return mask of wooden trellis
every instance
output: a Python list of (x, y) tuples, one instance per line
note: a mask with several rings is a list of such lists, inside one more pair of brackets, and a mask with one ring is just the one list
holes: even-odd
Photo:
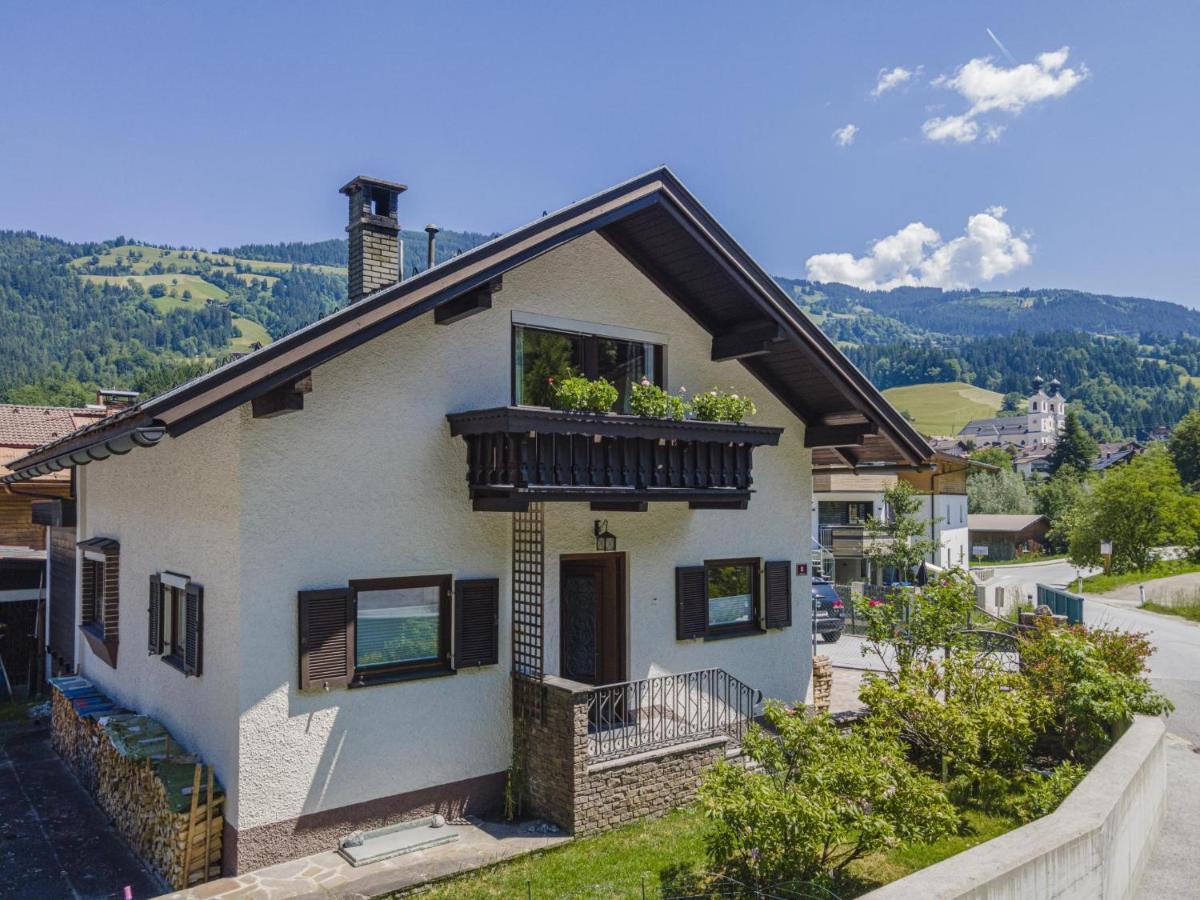
[(512, 555), (512, 650), (514, 688), (514, 708), (519, 719), (537, 721), (541, 715), (541, 692), (543, 677), (544, 630), (544, 512), (542, 503), (531, 503), (527, 512), (513, 512)]

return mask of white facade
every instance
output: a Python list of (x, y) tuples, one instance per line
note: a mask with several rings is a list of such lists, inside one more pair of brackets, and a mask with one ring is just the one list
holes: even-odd
[[(511, 514), (474, 512), (467, 494), (464, 444), (450, 435), (445, 414), (509, 404), (512, 313), (561, 316), (601, 325), (651, 327), (668, 342), (669, 388), (731, 387), (756, 398), (759, 424), (784, 427), (779, 446), (760, 448), (753, 461), (756, 492), (746, 511), (689, 510), (686, 504), (652, 504), (645, 513), (593, 513), (585, 503), (546, 504), (545, 669), (558, 672), (558, 561), (561, 554), (595, 551), (592, 520), (605, 517), (627, 559), (628, 678), (718, 666), (771, 698), (802, 699), (811, 667), (809, 581), (792, 573), (793, 627), (722, 641), (676, 641), (674, 621), (675, 567), (740, 556), (807, 562), (806, 512), (811, 502), (811, 461), (802, 424), (737, 362), (711, 362), (711, 336), (594, 233), (508, 272), (491, 310), (446, 327), (427, 314), (317, 368), (302, 412), (255, 420), (246, 405), (178, 438), (80, 469), (79, 537), (113, 537), (121, 543), (120, 655), (114, 670), (81, 645), (81, 672), (122, 703), (156, 717), (212, 764), (228, 791), (228, 821), (240, 831), (460, 780), (505, 772), (511, 762), (509, 613)], [(344, 585), (351, 579), (422, 574), (500, 578), (500, 665), (437, 678), (318, 693), (298, 692), (297, 591)], [(191, 679), (146, 652), (149, 575), (165, 570), (182, 573), (205, 586), (204, 671)]]

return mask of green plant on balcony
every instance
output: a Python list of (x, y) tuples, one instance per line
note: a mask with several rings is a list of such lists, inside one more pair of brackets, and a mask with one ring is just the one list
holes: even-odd
[(630, 412), (635, 415), (653, 418), (668, 418), (678, 421), (683, 420), (688, 410), (688, 405), (681, 397), (674, 395), (643, 378), (640, 383), (632, 385), (630, 401)]
[(752, 398), (732, 392), (724, 392), (714, 389), (697, 394), (692, 402), (691, 406), (694, 417), (699, 421), (740, 423), (748, 416), (752, 416), (757, 412)]
[(587, 411), (599, 413), (609, 413), (619, 397), (616, 387), (604, 378), (593, 380), (578, 375), (557, 380), (552, 377), (548, 379), (553, 392), (553, 405), (555, 409), (569, 411)]

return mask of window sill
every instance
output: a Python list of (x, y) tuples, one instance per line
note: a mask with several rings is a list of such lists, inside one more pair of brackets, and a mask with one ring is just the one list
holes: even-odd
[(727, 631), (707, 633), (702, 637), (705, 642), (726, 640), (727, 639), (762, 635), (766, 633), (766, 629), (755, 626), (747, 628)]
[(102, 628), (99, 624), (94, 623), (81, 624), (79, 628), (93, 653), (106, 664), (115, 669), (117, 665), (118, 642), (116, 638), (105, 638)]
[(352, 689), (392, 683), (438, 678), (456, 674), (456, 670), (440, 664), (417, 668), (389, 671), (371, 672), (365, 671), (356, 673), (349, 685)]

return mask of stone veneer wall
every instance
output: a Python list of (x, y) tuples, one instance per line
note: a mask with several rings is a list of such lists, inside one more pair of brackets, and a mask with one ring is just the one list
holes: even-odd
[(638, 819), (659, 815), (689, 803), (695, 797), (703, 771), (725, 756), (726, 737), (707, 738), (598, 763), (589, 763), (587, 748), (587, 694), (589, 686), (551, 676), (546, 678), (542, 723), (535, 723), (527, 734), (529, 742), (525, 764), (525, 800), (528, 812), (547, 818), (578, 836), (598, 833)]

